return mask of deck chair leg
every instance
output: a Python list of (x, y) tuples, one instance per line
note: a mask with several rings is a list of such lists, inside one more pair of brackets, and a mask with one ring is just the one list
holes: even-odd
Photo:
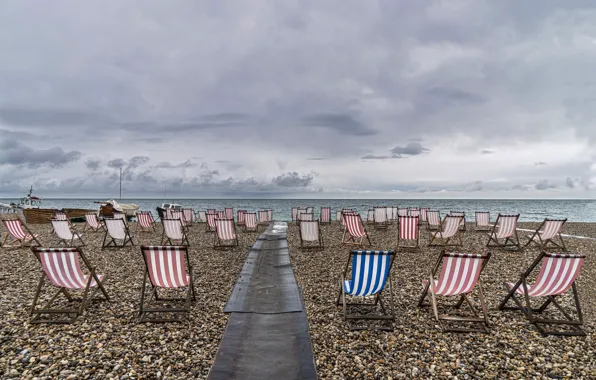
[(482, 283), (480, 279), (479, 279), (478, 283), (478, 287), (480, 303), (483, 316), (485, 321), (485, 325), (487, 326), (489, 325), (488, 316), (486, 305), (484, 297)]
[(579, 296), (577, 290), (577, 288), (575, 282), (572, 285), (572, 290), (576, 308), (576, 311), (578, 315), (578, 319), (583, 325), (583, 316), (580, 303)]
[(46, 275), (42, 274), (35, 293), (30, 312), (30, 316), (32, 316), (34, 314), (35, 308), (37, 304), (38, 299), (42, 288), (45, 277), (45, 276)]
[(145, 269), (144, 274), (141, 296), (139, 312), (139, 316), (140, 318), (143, 314), (144, 306), (145, 293), (146, 289), (147, 275), (147, 269)]
[(439, 316), (434, 286), (434, 281), (432, 273), (429, 279), (430, 289), (431, 303), (433, 310), (436, 319), (442, 327), (441, 320), (440, 322)]

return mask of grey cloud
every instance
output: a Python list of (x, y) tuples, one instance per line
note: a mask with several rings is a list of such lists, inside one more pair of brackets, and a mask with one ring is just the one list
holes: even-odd
[(488, 149), (484, 149), (479, 152), (484, 155), (494, 154), (496, 152), (493, 150)]
[(430, 151), (430, 149), (424, 148), (419, 141), (408, 142), (405, 146), (398, 146), (394, 147), (391, 151), (394, 155), (400, 156), (411, 155), (409, 156), (415, 155), (419, 155), (424, 153)]
[(368, 154), (366, 155), (361, 157), (361, 159), (366, 160), (384, 160), (388, 159), (397, 158), (396, 156), (380, 155)]
[(537, 166), (543, 166), (547, 165), (546, 163), (542, 161), (537, 161), (539, 162), (535, 162), (534, 165)]
[(369, 136), (377, 134), (377, 131), (366, 126), (361, 122), (355, 119), (353, 116), (345, 114), (321, 113), (323, 114), (317, 114), (306, 116), (302, 118), (302, 125), (312, 127), (321, 127), (330, 129), (339, 132), (357, 136)]
[(565, 181), (565, 183), (566, 187), (572, 189), (576, 187), (575, 181), (570, 177), (567, 177)]
[(327, 159), (328, 158), (320, 157), (311, 157), (307, 158), (307, 160), (312, 161), (322, 161)]
[(289, 172), (276, 177), (272, 181), (272, 183), (280, 187), (291, 188), (305, 187), (309, 186), (312, 182), (315, 177), (311, 174), (301, 175), (296, 172)]
[(122, 168), (124, 167), (126, 163), (125, 160), (121, 159), (114, 159), (109, 161), (108, 160), (107, 166), (108, 164), (108, 167), (116, 169)]
[(80, 126), (92, 123), (96, 123), (105, 121), (105, 117), (79, 110), (42, 109), (36, 108), (4, 107), (0, 109), (0, 119), (9, 125), (28, 127), (33, 126)]
[(67, 164), (78, 160), (81, 156), (80, 151), (65, 151), (59, 147), (55, 147), (47, 149), (34, 149), (19, 142), (13, 139), (5, 139), (0, 141), (0, 165), (4, 165), (25, 166), (29, 168), (37, 168), (43, 166), (54, 168), (60, 168)]
[(97, 159), (89, 158), (91, 159), (86, 160), (85, 163), (86, 168), (90, 170), (94, 171), (98, 170), (101, 166), (101, 160)]
[(538, 190), (545, 190), (554, 188), (558, 187), (556, 185), (549, 182), (548, 180), (544, 179), (545, 180), (541, 180), (535, 185), (535, 189)]
[(443, 87), (434, 87), (426, 91), (425, 90), (425, 95), (438, 98), (442, 101), (474, 104), (478, 104), (486, 102), (486, 99), (481, 95), (455, 88)]
[(157, 164), (155, 168), (188, 168), (195, 167), (198, 165), (196, 164), (191, 162), (191, 160), (187, 160), (179, 164), (173, 164), (169, 162), (162, 162)]

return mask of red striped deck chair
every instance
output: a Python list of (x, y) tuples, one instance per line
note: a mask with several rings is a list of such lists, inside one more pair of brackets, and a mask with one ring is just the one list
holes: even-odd
[(331, 222), (331, 207), (321, 207), (320, 212), (320, 223), (323, 224), (330, 224)]
[(217, 214), (217, 213), (216, 209), (207, 209), (207, 213), (213, 214)]
[(341, 222), (342, 218), (342, 211), (337, 211), (336, 214), (335, 220), (339, 222)]
[(313, 221), (314, 219), (314, 214), (310, 213), (300, 213), (299, 216), (300, 217), (299, 222), (301, 223), (304, 221)]
[(402, 248), (406, 249), (419, 248), (419, 216), (400, 216), (399, 219), (398, 229), (397, 246), (396, 250)]
[[(176, 315), (189, 316), (192, 301), (196, 300), (194, 284), (193, 268), (189, 259), (187, 246), (141, 246), (141, 252), (145, 266), (139, 313), (139, 322), (166, 322), (179, 321)], [(167, 297), (171, 293), (181, 294), (181, 297)], [(147, 290), (147, 280), (149, 280), (150, 290)], [(147, 292), (150, 296), (145, 300)], [(162, 294), (166, 292), (166, 297)]]
[(373, 207), (374, 216), (374, 228), (377, 229), (387, 229), (388, 227), (387, 213), (387, 209), (384, 205), (383, 207)]
[(397, 220), (398, 218), (398, 207), (394, 206), (392, 206), (392, 220)]
[(519, 214), (511, 215), (505, 215), (499, 214), (495, 223), (489, 235), (489, 239), (486, 246), (489, 247), (498, 247), (508, 249), (514, 248), (518, 250), (522, 248), (519, 240), (516, 228)]
[(162, 219), (163, 233), (162, 231), (161, 245), (170, 245), (174, 246), (179, 245), (186, 246), (190, 246), (188, 238), (188, 230), (187, 228), (180, 219)]
[[(41, 264), (43, 272), (38, 283), (30, 311), (30, 323), (71, 323), (76, 321), (79, 316), (83, 314), (92, 301), (110, 300), (104, 286), (107, 276), (95, 273), (95, 269), (87, 259), (80, 248), (65, 247), (61, 248), (49, 248), (33, 247), (32, 251)], [(54, 301), (62, 294), (70, 304), (76, 301), (71, 292), (81, 291), (82, 297), (79, 306), (75, 308), (51, 308)], [(36, 308), (46, 279), (57, 291), (42, 308)], [(43, 316), (48, 315), (53, 317), (57, 315), (66, 315), (68, 319), (48, 319)], [(90, 273), (86, 275), (82, 270), (80, 260)], [(103, 293), (103, 298), (96, 298), (95, 295), (98, 290)]]
[(291, 209), (292, 215), (292, 222), (296, 222), (297, 220), (297, 212), (298, 208), (296, 207), (292, 207), (292, 211)]
[(393, 211), (392, 207), (386, 207), (386, 217), (389, 224), (391, 224), (394, 219), (393, 218)]
[(429, 210), (429, 208), (421, 208), (420, 211), (420, 223), (427, 223), (427, 213)]
[(224, 208), (225, 218), (226, 219), (234, 219), (233, 210), (233, 208)]
[(173, 210), (171, 209), (165, 209), (165, 218), (169, 219), (173, 219), (173, 215), (172, 214)]
[(238, 246), (238, 239), (235, 228), (234, 219), (216, 219), (216, 232), (214, 236), (214, 249), (218, 249), (225, 248), (234, 247)]
[(94, 232), (96, 232), (100, 230), (101, 229), (105, 230), (105, 228), (103, 224), (95, 213), (87, 213), (85, 216), (86, 222), (83, 231), (85, 231), (88, 229)]
[(488, 212), (480, 211), (476, 211), (475, 214), (475, 231), (490, 231), (492, 227), (490, 223), (490, 213)]
[(155, 226), (154, 224), (155, 222), (151, 213), (142, 211), (142, 212), (137, 213), (136, 217), (137, 219), (137, 225), (136, 232), (146, 232), (155, 231)]
[(167, 219), (176, 219), (180, 220), (183, 225), (186, 226), (186, 220), (184, 214), (185, 213), (181, 210), (172, 210), (170, 213), (170, 217)]
[(344, 232), (342, 238), (341, 244), (350, 244), (363, 245), (365, 237), (369, 246), (372, 245), (368, 234), (365, 229), (359, 214), (349, 213), (343, 213), (343, 220), (345, 224)]
[(186, 227), (191, 227), (194, 221), (194, 215), (195, 217), (194, 210), (191, 208), (183, 208), (182, 211)]
[[(340, 287), (336, 303), (343, 306), (343, 319), (348, 322), (349, 330), (358, 330), (367, 329), (367, 326), (357, 326), (350, 323), (355, 320), (371, 320), (391, 322), (395, 320), (394, 312), (393, 293), (391, 277), (391, 270), (395, 255), (393, 251), (352, 250), (350, 254), (340, 281)], [(391, 323), (389, 326), (375, 326), (376, 329), (393, 331), (393, 327)], [(360, 302), (348, 302), (348, 297), (359, 297)], [(382, 297), (383, 292), (387, 287), (389, 292), (388, 297)], [(383, 298), (389, 302), (389, 309), (385, 306)], [(348, 279), (349, 272), (352, 278)]]
[[(549, 249), (556, 249), (564, 251), (567, 251), (565, 243), (561, 234), (562, 229), (568, 219), (563, 219), (559, 220), (546, 218), (538, 228), (532, 235), (528, 235), (529, 240), (524, 247), (526, 247), (533, 243), (538, 246), (541, 251), (545, 251)], [(554, 241), (558, 238), (558, 242)]]
[[(581, 327), (583, 323), (583, 317), (576, 282), (585, 259), (584, 255), (565, 253), (552, 253), (542, 252), (539, 256), (523, 274), (517, 283), (505, 282), (504, 285), (508, 293), (500, 305), (499, 310), (520, 310), (533, 325), (544, 335), (565, 335), (586, 336), (585, 332)], [(569, 289), (572, 289), (574, 307), (573, 313), (577, 315), (577, 320), (569, 313), (573, 307), (566, 307), (567, 312), (559, 301)], [(535, 314), (540, 314), (546, 311), (551, 304), (557, 308), (565, 319), (558, 319), (540, 318)], [(537, 297), (545, 297), (546, 299), (540, 307), (536, 308), (532, 307), (530, 299)], [(528, 285), (528, 278), (541, 262), (539, 273), (534, 283)], [(571, 329), (566, 331), (546, 329), (550, 325), (566, 325)], [(511, 298), (517, 305), (513, 307), (505, 306)]]
[(400, 208), (398, 207), (397, 213), (398, 213), (397, 217), (402, 216), (408, 216), (409, 210), (408, 208)]
[(420, 216), (420, 208), (414, 207), (410, 207), (408, 212), (409, 214), (409, 216)]
[(226, 218), (225, 213), (225, 211), (218, 211), (216, 212), (217, 218), (218, 219), (224, 219)]
[(60, 220), (53, 219), (51, 222), (54, 232), (59, 240), (59, 244), (63, 244), (67, 247), (73, 247), (75, 243), (79, 243), (80, 246), (86, 246), (80, 234), (76, 232), (69, 222), (69, 221), (64, 219)]
[(217, 214), (209, 213), (207, 213), (206, 216), (207, 221), (206, 226), (206, 231), (209, 232), (215, 232), (216, 223), (215, 222), (217, 218)]
[(267, 225), (269, 224), (268, 213), (266, 210), (259, 210), (258, 213), (258, 221), (260, 225)]
[[(38, 239), (39, 235), (31, 233), (27, 226), (22, 223), (20, 219), (1, 219), (7, 231), (1, 245), (2, 248), (15, 248), (30, 247), (34, 244), (41, 247), (41, 244)], [(9, 242), (9, 238), (13, 239)]]
[(295, 221), (298, 225), (301, 220), (301, 216), (299, 216), (303, 213), (306, 213), (306, 208), (298, 208), (297, 210), (296, 219)]
[(270, 223), (273, 219), (272, 218), (272, 211), (273, 210), (269, 209), (267, 210), (266, 210), (268, 214), (268, 220)]
[(466, 231), (466, 225), (465, 212), (461, 211), (450, 211), (450, 213), (448, 214), (455, 216), (462, 216), (463, 218), (460, 225), (460, 230), (462, 231)]
[(430, 230), (436, 230), (440, 229), (441, 224), (441, 220), (440, 211), (436, 210), (428, 210), (427, 213), (427, 224), (428, 222), (427, 229)]
[(103, 241), (102, 246), (102, 250), (106, 248), (113, 247), (124, 247), (128, 244), (134, 246), (133, 240), (129, 230), (123, 219), (115, 218), (104, 218), (104, 222), (106, 226), (106, 230)]
[(65, 212), (60, 210), (56, 210), (55, 212), (54, 210), (54, 219), (59, 220), (69, 220)]
[[(428, 246), (440, 246), (444, 247), (451, 246), (463, 246), (463, 240), (459, 228), (462, 218), (462, 216), (446, 215), (441, 224), (439, 231), (434, 232), (430, 232), (430, 240)], [(452, 240), (456, 240), (457, 241), (451, 244)], [(435, 241), (441, 242), (436, 244)]]
[(258, 223), (256, 215), (256, 213), (252, 212), (248, 212), (244, 214), (245, 222), (243, 232), (257, 232), (258, 230)]
[[(423, 281), (423, 291), (418, 303), (418, 307), (429, 306), (424, 301), (428, 297), (434, 313), (435, 318), (443, 331), (468, 332), (483, 332), (488, 333), (488, 324), (487, 311), (480, 276), (491, 256), (490, 252), (484, 255), (464, 253), (450, 253), (443, 251), (430, 275), (429, 279)], [(458, 302), (453, 307), (460, 309), (464, 301), (468, 304), (473, 316), (467, 316), (439, 314), (437, 296), (459, 297)], [(480, 313), (476, 308), (469, 296), (477, 287), (480, 306)], [(479, 328), (461, 327), (461, 323), (472, 324)], [(442, 267), (439, 278), (435, 280), (441, 263)], [(459, 326), (453, 327), (446, 322), (455, 322)]]
[(196, 219), (198, 223), (206, 223), (207, 221), (206, 212), (204, 211), (198, 211), (197, 213), (197, 217)]
[(240, 226), (244, 226), (245, 220), (245, 213), (248, 211), (244, 210), (238, 210), (237, 213), (237, 225)]
[(374, 224), (374, 211), (373, 209), (369, 209), (367, 212), (367, 216), (366, 223), (369, 224)]
[(299, 232), (300, 242), (300, 246), (302, 250), (309, 249), (316, 249), (323, 250), (324, 246), (323, 239), (318, 220), (314, 220), (312, 221), (301, 221), (300, 226)]

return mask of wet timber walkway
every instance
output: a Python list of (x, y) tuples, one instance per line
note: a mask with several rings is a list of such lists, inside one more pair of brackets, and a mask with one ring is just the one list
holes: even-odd
[(224, 310), (230, 314), (227, 326), (215, 359), (208, 376), (209, 380), (232, 379), (317, 379), (306, 314), (300, 290), (294, 276), (290, 261), (285, 222), (272, 222), (266, 232), (260, 235), (250, 251)]

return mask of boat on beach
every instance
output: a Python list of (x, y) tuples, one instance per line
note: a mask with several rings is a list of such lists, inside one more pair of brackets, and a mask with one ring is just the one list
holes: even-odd
[(98, 211), (98, 215), (101, 217), (113, 217), (115, 212), (124, 213), (128, 220), (134, 218), (139, 210), (139, 206), (135, 204), (127, 204), (119, 203), (114, 200), (109, 200), (104, 202), (94, 202), (101, 205)]

